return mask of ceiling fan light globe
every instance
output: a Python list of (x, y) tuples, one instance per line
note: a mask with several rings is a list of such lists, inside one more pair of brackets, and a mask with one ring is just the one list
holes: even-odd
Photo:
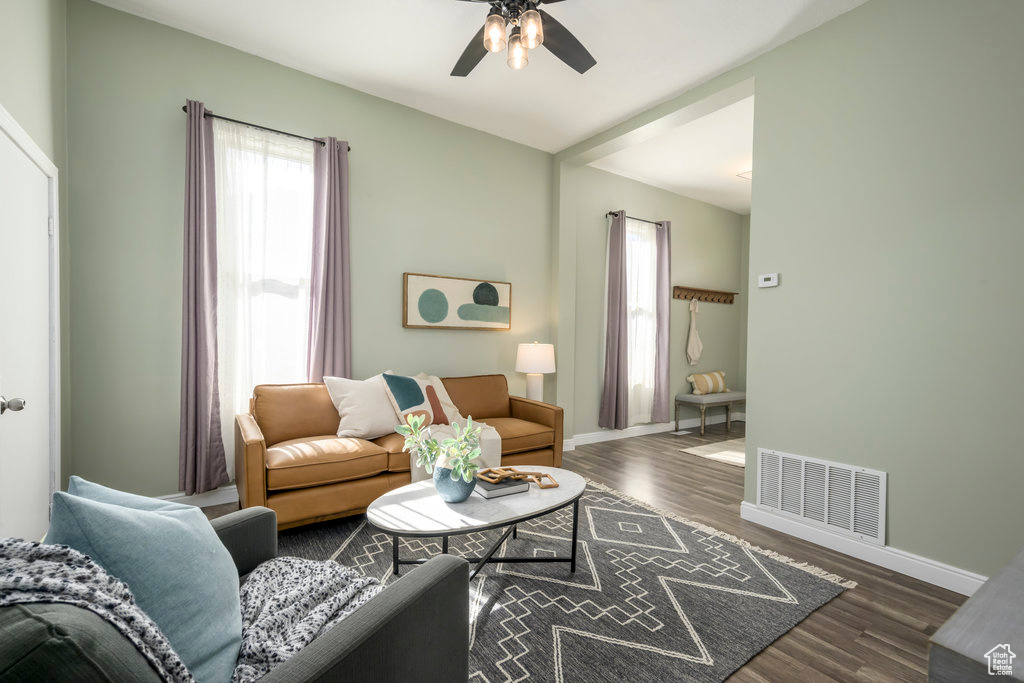
[(528, 50), (523, 43), (521, 36), (518, 31), (514, 31), (508, 42), (508, 55), (507, 62), (508, 66), (514, 70), (520, 70), (524, 68), (528, 65)]
[(485, 24), (484, 39), (484, 46), (490, 52), (499, 52), (505, 49), (507, 44), (506, 33), (506, 22), (504, 17), (499, 13), (492, 13), (487, 16)]
[(529, 9), (520, 16), (519, 23), (521, 29), (523, 42), (526, 48), (530, 49), (534, 49), (542, 45), (544, 39), (542, 18), (539, 12), (535, 9)]

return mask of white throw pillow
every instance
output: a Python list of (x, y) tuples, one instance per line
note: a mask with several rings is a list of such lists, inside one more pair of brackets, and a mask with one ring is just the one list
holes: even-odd
[(382, 375), (378, 374), (365, 380), (356, 380), (334, 377), (324, 377), (324, 381), (333, 402), (339, 413), (340, 421), (337, 433), (337, 437), (353, 437), (367, 439), (373, 439), (393, 433), (398, 423), (394, 409), (388, 397)]
[(461, 414), (450, 397), (443, 383), (439, 377), (426, 374), (427, 373), (418, 373), (414, 378), (428, 381), (434, 388), (442, 408), (447, 418), (449, 423), (456, 421), (461, 424), (465, 424), (465, 419)]

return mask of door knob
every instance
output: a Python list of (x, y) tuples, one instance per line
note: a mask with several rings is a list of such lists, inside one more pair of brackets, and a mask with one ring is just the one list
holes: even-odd
[(8, 410), (15, 412), (20, 411), (26, 407), (26, 401), (21, 398), (14, 398), (9, 400), (2, 396), (0, 396), (0, 415), (1, 415)]

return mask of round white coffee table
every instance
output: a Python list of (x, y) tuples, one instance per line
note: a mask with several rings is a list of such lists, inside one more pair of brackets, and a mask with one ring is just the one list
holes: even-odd
[[(445, 503), (435, 492), (432, 480), (416, 482), (388, 492), (373, 501), (366, 511), (367, 520), (375, 527), (391, 535), (393, 544), (393, 573), (398, 576), (401, 564), (422, 564), (426, 559), (403, 559), (399, 557), (399, 545), (401, 537), (442, 537), (442, 553), (448, 553), (449, 537), (503, 527), (509, 527), (482, 556), (464, 558), (477, 564), (469, 576), (473, 579), (486, 563), (565, 562), (570, 564), (570, 571), (575, 573), (579, 500), (586, 486), (585, 480), (577, 474), (560, 468), (523, 465), (516, 469), (549, 473), (560, 485), (556, 488), (541, 489), (531, 482), (529, 491), (489, 499), (473, 494), (463, 503)], [(571, 553), (566, 557), (493, 557), (496, 551), (510, 534), (516, 538), (517, 524), (552, 512), (573, 505)]]

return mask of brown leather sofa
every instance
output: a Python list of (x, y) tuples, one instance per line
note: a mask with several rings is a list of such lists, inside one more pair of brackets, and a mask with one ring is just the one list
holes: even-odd
[[(410, 482), (410, 455), (404, 450), (403, 437), (394, 433), (372, 440), (335, 437), (340, 419), (324, 383), (255, 386), (249, 413), (236, 416), (235, 433), (236, 484), (241, 507), (264, 506), (276, 510), (279, 529), (361, 513), (379, 495)], [(442, 378), (445, 388), (461, 414), (495, 427), (502, 439), (502, 465), (561, 465), (563, 442), (563, 408), (509, 395), (505, 375)]]

